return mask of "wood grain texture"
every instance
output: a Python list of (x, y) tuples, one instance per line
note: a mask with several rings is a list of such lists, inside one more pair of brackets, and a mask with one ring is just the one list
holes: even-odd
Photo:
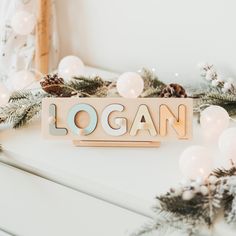
[(50, 41), (50, 26), (51, 6), (51, 0), (38, 0), (37, 5), (38, 9), (37, 14), (36, 37), (36, 41), (35, 62), (35, 66), (36, 70), (37, 70), (43, 74), (47, 74), (49, 71), (49, 61)]
[(151, 147), (155, 148), (160, 147), (160, 142), (144, 141), (122, 141), (95, 141), (97, 140), (91, 141), (85, 141), (73, 140), (73, 142), (74, 146), (83, 147), (139, 147), (137, 148)]
[[(74, 97), (70, 98), (47, 98), (43, 99), (42, 112), (42, 128), (43, 136), (48, 139), (65, 139), (76, 140), (75, 145), (80, 146), (143, 146), (158, 146), (160, 141), (172, 139), (190, 139), (192, 136), (192, 117), (193, 113), (192, 106), (192, 99), (186, 98), (140, 98), (136, 99), (114, 98), (79, 98)], [(87, 135), (72, 132), (68, 123), (68, 115), (70, 112), (78, 104), (89, 104), (95, 109), (97, 116), (97, 123), (94, 131)], [(116, 119), (125, 118), (127, 122), (127, 132), (120, 136), (113, 136), (106, 133), (101, 122), (105, 122), (101, 118), (104, 110), (107, 106), (113, 104), (121, 104), (125, 107), (123, 111), (115, 111), (110, 114), (108, 121), (112, 128), (117, 129)], [(132, 136), (130, 131), (138, 111), (141, 105), (146, 105), (152, 118), (153, 124), (156, 128), (157, 134), (153, 136), (150, 134), (149, 130), (144, 127), (139, 130), (136, 135)], [(49, 133), (49, 105), (54, 103), (57, 108), (56, 127), (61, 128), (65, 128), (68, 130), (68, 134), (63, 136), (55, 136)], [(174, 115), (169, 117), (165, 114), (166, 120), (163, 121), (160, 116), (160, 108), (163, 104), (167, 106)], [(75, 117), (74, 121), (77, 127), (81, 127), (84, 122), (80, 122), (84, 120), (88, 121), (88, 117), (81, 114), (79, 119)], [(180, 116), (179, 111), (180, 104), (183, 105), (186, 109), (184, 116)], [(164, 124), (166, 131), (164, 135), (160, 135), (160, 128)], [(179, 129), (175, 129), (177, 125)]]

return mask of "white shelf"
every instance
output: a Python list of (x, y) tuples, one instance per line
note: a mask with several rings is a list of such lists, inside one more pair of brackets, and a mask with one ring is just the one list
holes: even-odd
[[(205, 144), (202, 138), (199, 125), (194, 120), (194, 139), (187, 141), (177, 141), (162, 143), (160, 148), (98, 148), (74, 147), (70, 141), (50, 141), (42, 139), (40, 128), (40, 122), (38, 121), (26, 127), (16, 130), (4, 130), (0, 132), (0, 142), (6, 149), (11, 151), (10, 155), (0, 157), (6, 162), (17, 162), (28, 168), (32, 168), (48, 178), (52, 179), (113, 204), (118, 205), (135, 212), (148, 216), (153, 215), (150, 209), (154, 201), (154, 197), (174, 186), (181, 180), (181, 174), (178, 167), (179, 154), (188, 146), (192, 144)], [(112, 233), (108, 234), (103, 232), (79, 234), (84, 236), (97, 235), (124, 235), (119, 231), (128, 225), (132, 226), (129, 220), (122, 216), (122, 212), (135, 218), (134, 224), (144, 222), (146, 218), (114, 206), (115, 211), (119, 211), (119, 225), (113, 226), (115, 219), (109, 219), (109, 213), (113, 217), (116, 213), (109, 212), (111, 204), (102, 203), (98, 200), (51, 183), (47, 183), (43, 180), (23, 174), (16, 173), (0, 165), (0, 169), (5, 169), (0, 172), (0, 184), (1, 192), (5, 192), (5, 208), (10, 202), (14, 202), (9, 212), (17, 212), (13, 218), (19, 217), (19, 223), (16, 223), (14, 230), (19, 230), (22, 222), (19, 212), (21, 211), (31, 223), (30, 230), (36, 227), (42, 236), (43, 224), (41, 230), (37, 225), (35, 219), (30, 220), (32, 214), (45, 224), (58, 215), (64, 218), (52, 225), (48, 224), (48, 232), (62, 228), (72, 228), (76, 230), (75, 224), (79, 224), (84, 215), (96, 215), (99, 220), (105, 231), (105, 218), (110, 228), (114, 227), (116, 234)], [(88, 73), (91, 74), (95, 73), (107, 78), (114, 78), (115, 74), (89, 68)], [(6, 220), (0, 211), (0, 223), (4, 223), (7, 227), (12, 227), (10, 220)], [(30, 235), (25, 226), (21, 235)], [(13, 193), (7, 192), (7, 186), (12, 186)], [(8, 200), (8, 194), (10, 198), (19, 195), (19, 199)], [(212, 144), (212, 148), (216, 153), (216, 159), (218, 155), (216, 147)], [(71, 221), (66, 222), (67, 215), (71, 214)], [(47, 204), (47, 209), (42, 205), (41, 200)], [(99, 219), (99, 211), (103, 213)], [(87, 225), (89, 231), (93, 228)], [(30, 208), (37, 209), (31, 212)], [(99, 206), (91, 206), (92, 203)], [(88, 217), (86, 223), (90, 223)], [(47, 210), (51, 208), (54, 212)], [(9, 179), (8, 175), (13, 175)], [(44, 211), (40, 210), (40, 205)], [(72, 224), (67, 226), (62, 224)], [(25, 209), (28, 213), (24, 213)]]

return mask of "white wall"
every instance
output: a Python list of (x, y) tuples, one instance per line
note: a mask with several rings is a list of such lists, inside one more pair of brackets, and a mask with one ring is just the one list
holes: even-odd
[(199, 75), (197, 64), (206, 61), (217, 65), (224, 75), (236, 77), (236, 51), (235, 47), (236, 39), (236, 0), (56, 0), (61, 47), (61, 57), (70, 54), (75, 54), (81, 57), (86, 64), (119, 72), (130, 71), (137, 71), (141, 66), (155, 67), (160, 78), (167, 80), (172, 80), (176, 72), (180, 73), (180, 78), (190, 81), (197, 81)]

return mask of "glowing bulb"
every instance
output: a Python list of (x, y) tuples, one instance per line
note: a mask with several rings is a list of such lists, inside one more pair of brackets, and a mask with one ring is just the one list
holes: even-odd
[(226, 110), (223, 108), (222, 107), (213, 105), (214, 106), (210, 106), (201, 112), (200, 121), (201, 127), (203, 131), (204, 136), (206, 137), (208, 141), (214, 140), (218, 138), (219, 136), (223, 131), (225, 129), (228, 127), (230, 118)]
[(80, 76), (84, 74), (85, 69), (84, 64), (80, 58), (75, 56), (69, 55), (71, 56), (67, 56), (62, 59), (59, 64), (58, 69), (59, 74), (63, 79), (68, 80), (75, 76)]
[(36, 17), (31, 13), (27, 11), (23, 10), (22, 10), (18, 12), (12, 17), (11, 24), (11, 25), (13, 29), (17, 34), (24, 35), (30, 34), (33, 30), (36, 24)]
[(232, 159), (235, 163), (236, 161), (236, 127), (231, 127), (233, 128), (229, 128), (225, 130), (224, 130), (219, 139), (219, 148), (221, 152), (227, 159)]
[(128, 98), (135, 98), (139, 96), (142, 92), (144, 87), (144, 82), (142, 78), (139, 74), (132, 72), (128, 72), (124, 73), (118, 78), (117, 83), (117, 90), (119, 94), (123, 97)]
[(213, 168), (213, 159), (211, 154), (208, 149), (202, 146), (191, 146), (186, 149), (183, 152), (180, 157), (179, 164), (180, 169), (184, 177), (191, 179), (198, 179), (199, 177), (204, 178), (206, 178), (210, 173)]

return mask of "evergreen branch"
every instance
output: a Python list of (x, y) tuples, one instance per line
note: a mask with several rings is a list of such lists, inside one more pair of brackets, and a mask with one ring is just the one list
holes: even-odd
[(162, 235), (169, 233), (175, 232), (176, 230), (185, 234), (186, 235), (191, 236), (196, 235), (199, 229), (199, 225), (200, 225), (204, 224), (199, 219), (193, 220), (190, 218), (183, 215), (181, 216), (172, 213), (168, 211), (165, 211), (160, 209), (156, 210), (157, 217), (152, 221), (146, 224), (142, 227), (136, 232), (130, 235), (133, 236), (139, 236), (156, 231)]
[(161, 93), (162, 90), (159, 88), (152, 88), (152, 87), (148, 89), (141, 94), (141, 97), (147, 98), (148, 97), (159, 97)]
[(13, 128), (19, 128), (23, 126), (33, 119), (39, 113), (41, 109), (41, 102), (39, 103), (28, 104), (30, 105), (25, 107), (27, 108), (23, 109), (23, 110), (21, 114), (20, 114), (16, 117), (15, 118), (13, 122)]
[[(220, 101), (226, 102), (230, 102), (235, 103), (236, 101), (236, 96), (231, 94), (214, 93), (210, 93), (206, 95), (206, 98), (211, 99), (222, 100)], [(204, 97), (203, 98), (204, 100)]]
[(226, 222), (230, 224), (232, 223), (236, 223), (236, 166), (233, 166), (229, 169), (220, 168), (213, 171), (206, 181), (199, 185), (196, 181), (191, 181), (188, 186), (180, 186), (174, 190), (173, 187), (170, 191), (163, 195), (156, 197), (157, 201), (158, 201), (154, 209), (156, 216), (151, 223), (146, 225), (137, 232), (134, 236), (140, 236), (153, 231), (161, 232), (162, 228), (165, 232), (170, 229), (177, 229), (188, 235), (198, 235), (199, 229), (205, 227), (209, 228), (214, 226), (215, 220), (223, 208)]
[(160, 224), (159, 226), (156, 222), (155, 224), (152, 220), (152, 222), (147, 223), (144, 225), (138, 230), (132, 234), (130, 235), (133, 236), (140, 236), (144, 234), (150, 233), (157, 230), (160, 230)]
[[(47, 74), (40, 83), (42, 89), (47, 93), (44, 93), (41, 91), (37, 93), (33, 93), (26, 90), (14, 92), (10, 97), (9, 102), (7, 106), (0, 109), (0, 123), (4, 123), (8, 122), (12, 124), (14, 128), (19, 128), (27, 123), (40, 113), (41, 105), (42, 98), (51, 96), (56, 97), (70, 97), (74, 96), (83, 97), (99, 97), (118, 96), (116, 88), (116, 82), (105, 80), (98, 76), (89, 78), (90, 77), (75, 77), (71, 80), (67, 82), (56, 74)], [(159, 80), (153, 72), (146, 69), (142, 69), (141, 76), (143, 77), (145, 85), (144, 92), (140, 97), (158, 97), (162, 90), (162, 88), (166, 86), (163, 82)]]
[(234, 81), (230, 80), (224, 80), (220, 78), (213, 65), (206, 64), (201, 66), (201, 75), (207, 83), (208, 88), (203, 90), (203, 94), (202, 95), (201, 93), (199, 97), (198, 90), (194, 91), (193, 97), (195, 97), (200, 98), (200, 99), (194, 108), (195, 111), (198, 112), (202, 109), (198, 109), (203, 105), (216, 105), (221, 106), (226, 109), (230, 116), (236, 115), (236, 86)]
[(29, 99), (33, 97), (33, 94), (29, 91), (16, 91), (12, 93), (9, 99), (9, 102), (15, 102), (22, 99)]
[(225, 215), (225, 219), (228, 224), (232, 224), (234, 223), (235, 225), (236, 221), (236, 197), (234, 196), (235, 197), (230, 199), (231, 201), (229, 202), (230, 206), (230, 208), (229, 208), (227, 213)]
[(215, 169), (212, 173), (212, 175), (216, 176), (217, 178), (228, 177), (236, 175), (236, 166), (232, 166), (230, 169), (220, 168)]
[(42, 93), (41, 92), (34, 94), (31, 92), (26, 92), (28, 93), (20, 94), (15, 94), (13, 100), (4, 107), (0, 108), (0, 123), (9, 123), (13, 125), (13, 128), (17, 128), (21, 127), (32, 120), (35, 117), (40, 113), (41, 109), (42, 98), (50, 96), (48, 94)]
[(144, 81), (144, 92), (149, 89), (151, 88), (158, 89), (162, 90), (162, 89), (166, 87), (166, 84), (160, 80), (159, 79), (155, 73), (153, 71), (146, 68), (142, 68), (140, 72), (140, 74)]
[(210, 93), (205, 92), (207, 93), (197, 101), (194, 107), (194, 110), (198, 112), (202, 110), (200, 108), (205, 106), (206, 107), (210, 105), (217, 105), (222, 107), (226, 109), (230, 116), (236, 115), (236, 96), (231, 94), (225, 94), (214, 92), (215, 93), (209, 92)]
[(73, 80), (70, 81), (66, 84), (70, 87), (81, 93), (85, 93), (90, 95), (94, 95), (100, 88), (104, 86), (108, 86), (111, 82), (106, 81), (97, 76), (93, 78), (79, 77), (74, 77)]

